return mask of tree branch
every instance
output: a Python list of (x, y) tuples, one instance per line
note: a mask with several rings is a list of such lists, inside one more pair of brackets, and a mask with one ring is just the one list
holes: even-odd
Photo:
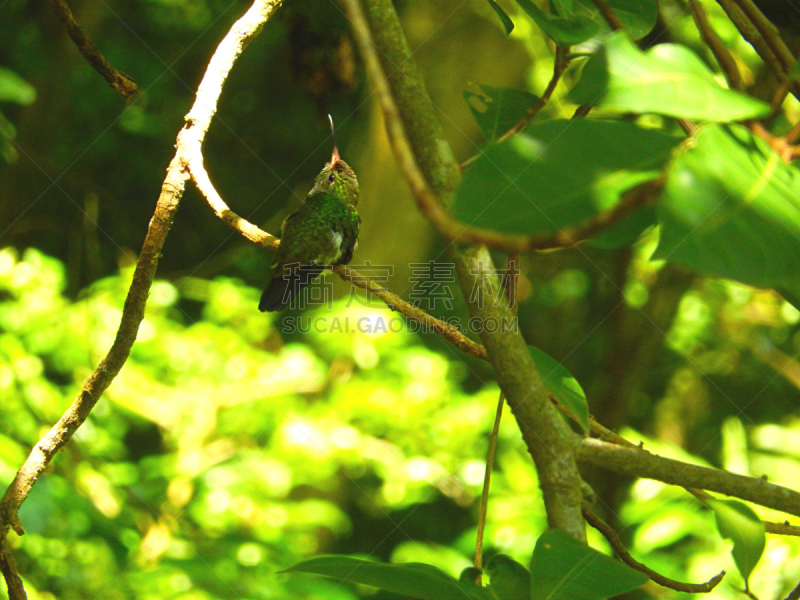
[(600, 532), (608, 541), (622, 562), (635, 569), (644, 573), (653, 581), (667, 588), (690, 593), (707, 593), (714, 589), (722, 580), (726, 573), (722, 571), (705, 583), (699, 584), (686, 583), (668, 578), (634, 559), (624, 545), (619, 539), (617, 534), (611, 527), (598, 517), (588, 508), (584, 505), (583, 514), (589, 524)]
[(196, 101), (185, 118), (185, 125), (177, 136), (176, 153), (169, 166), (137, 263), (123, 309), (120, 325), (115, 339), (108, 353), (84, 384), (77, 398), (45, 436), (34, 447), (0, 501), (0, 552), (9, 555), (6, 537), (11, 526), (20, 535), (25, 534), (17, 513), (32, 487), (58, 451), (67, 444), (75, 432), (85, 421), (100, 398), (126, 362), (144, 316), (148, 295), (166, 237), (170, 229), (188, 177), (186, 166), (190, 154), (199, 151), (216, 109), (218, 99), (228, 74), (242, 50), (258, 32), (282, 0), (255, 0), (252, 6), (231, 28), (214, 53), (198, 89)]
[[(742, 35), (753, 47), (767, 66), (778, 79), (782, 83), (788, 84), (794, 96), (800, 98), (800, 83), (790, 80), (787, 73), (791, 67), (786, 67), (789, 63), (793, 64), (793, 59), (779, 35), (771, 35), (769, 26), (774, 27), (754, 5), (748, 6), (739, 0), (717, 0), (720, 5)], [(748, 13), (760, 15), (759, 24), (755, 24)], [(762, 30), (769, 34), (768, 40), (762, 34)], [(747, 6), (748, 12), (744, 10), (743, 5)], [(752, 12), (754, 7), (756, 12)]]
[(3, 544), (0, 548), (0, 567), (7, 586), (9, 600), (26, 600), (27, 596), (16, 566), (15, 560), (11, 551), (7, 544)]
[(690, 5), (694, 21), (698, 30), (714, 56), (726, 78), (731, 89), (740, 91), (743, 89), (741, 75), (737, 65), (733, 57), (728, 49), (711, 26), (704, 8), (699, 0), (690, 0)]
[(764, 479), (740, 475), (717, 469), (692, 465), (679, 461), (658, 456), (639, 448), (628, 448), (594, 439), (588, 438), (581, 441), (577, 456), (579, 462), (632, 476), (657, 480), (671, 485), (708, 490), (739, 498), (800, 517), (800, 493), (768, 482)]
[(69, 36), (83, 56), (96, 71), (116, 90), (127, 99), (131, 99), (137, 92), (137, 84), (132, 78), (113, 67), (97, 49), (77, 22), (65, 0), (47, 0), (64, 26)]
[(787, 73), (793, 68), (796, 61), (780, 35), (776, 26), (770, 22), (752, 0), (734, 0), (743, 12), (752, 23), (761, 35), (776, 57), (784, 72)]
[[(574, 457), (576, 438), (551, 404), (539, 374), (516, 324), (516, 317), (508, 305), (486, 246), (472, 246), (452, 253), (459, 281), (472, 317), (485, 324), (500, 324), (499, 330), (490, 331), (484, 326), (481, 336), (494, 369), (497, 380), (517, 421), (524, 440), (536, 465), (550, 526), (562, 529), (585, 542), (585, 527), (581, 513), (582, 483)], [(413, 60), (397, 15), (390, 0), (365, 0), (365, 12), (358, 0), (343, 0), (342, 4), (349, 19), (368, 74), (375, 88), (382, 108), (391, 146), (421, 210), (441, 233), (457, 227), (455, 238), (464, 227), (451, 219), (445, 209), (456, 189), (460, 173)], [(392, 69), (392, 75), (387, 79), (384, 68)], [(479, 300), (471, 297), (474, 290), (479, 290)], [(509, 322), (513, 327), (501, 327)]]

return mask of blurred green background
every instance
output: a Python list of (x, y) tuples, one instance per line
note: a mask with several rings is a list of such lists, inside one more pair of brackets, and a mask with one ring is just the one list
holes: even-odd
[[(28, 534), (13, 540), (17, 561), (32, 599), (391, 598), (312, 577), (277, 575), (277, 571), (318, 553), (353, 553), (386, 560), (430, 562), (454, 575), (470, 564), (486, 447), (499, 391), (487, 366), (461, 354), (436, 336), (411, 333), (293, 333), (285, 321), (302, 314), (262, 315), (255, 308), (273, 256), (225, 228), (190, 185), (169, 238), (132, 357), (84, 426), (35, 487), (20, 514)], [(215, 45), (249, 3), (218, 0), (72, 1), (78, 19), (110, 62), (139, 82), (141, 95), (127, 104), (83, 61), (45, 1), (0, 3), (0, 459), (0, 482), (7, 485), (33, 445), (65, 409), (113, 340), (130, 277), (183, 118)], [(523, 257), (519, 315), (526, 339), (568, 366), (583, 386), (597, 419), (661, 454), (759, 476), (796, 488), (799, 472), (800, 314), (776, 294), (707, 278), (649, 260), (658, 232), (650, 232), (630, 248), (590, 248)], [(341, 153), (359, 174), (362, 192), (360, 246), (352, 264), (393, 265), (388, 287), (406, 298), (414, 289), (412, 263), (447, 263), (443, 246), (419, 215), (394, 164), (345, 21), (335, 3), (288, 0), (232, 71), (206, 144), (206, 165), (218, 189), (234, 210), (273, 233), (302, 199), (331, 151), (325, 113), (337, 119)], [(518, 25), (509, 40), (485, 0), (404, 1), (396, 4), (448, 138), (461, 161), (484, 143), (461, 93), (477, 83), (524, 88), (540, 94), (552, 74), (552, 49), (532, 23), (504, 4)], [(711, 514), (680, 489), (598, 473), (585, 473), (599, 495), (598, 511), (621, 532), (636, 558), (671, 577), (703, 582), (724, 568), (730, 575), (711, 597), (735, 598), (743, 587)], [(545, 522), (535, 474), (512, 418), (503, 420), (487, 526), (487, 553), (504, 552), (525, 563)], [(798, 583), (800, 542), (772, 535), (750, 585), (761, 600), (779, 597)], [(683, 2), (663, 1), (660, 21), (647, 43), (681, 41), (708, 59)], [(755, 94), (763, 76), (760, 62), (712, 2), (707, 5), (715, 26), (735, 54)], [(388, 309), (348, 300), (348, 286), (329, 276), (337, 300), (332, 307), (305, 311), (304, 317), (390, 318)], [(572, 115), (560, 88), (540, 119)], [(467, 319), (456, 285), (453, 309), (435, 301), (432, 313)], [(678, 597), (653, 585), (637, 593), (649, 597)], [(604, 540), (590, 531), (592, 544), (608, 551)], [(762, 518), (784, 518), (758, 509)]]

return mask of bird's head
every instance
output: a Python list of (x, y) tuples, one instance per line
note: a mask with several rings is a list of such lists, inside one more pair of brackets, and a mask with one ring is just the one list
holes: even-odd
[[(340, 158), (336, 142), (335, 135), (333, 135), (333, 148), (331, 159), (325, 166), (316, 178), (312, 192), (324, 192), (330, 194), (343, 203), (354, 207), (358, 204), (359, 196), (359, 187), (356, 175), (352, 168)], [(333, 122), (329, 115), (331, 123), (332, 135), (333, 133)]]
[(359, 197), (359, 187), (356, 175), (352, 168), (345, 162), (338, 158), (338, 153), (335, 153), (333, 158), (329, 164), (328, 162), (316, 178), (313, 191), (325, 192), (333, 196), (342, 203), (355, 207), (358, 203)]

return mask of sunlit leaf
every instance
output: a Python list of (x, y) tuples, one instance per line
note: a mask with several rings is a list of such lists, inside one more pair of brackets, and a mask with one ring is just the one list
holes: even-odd
[(662, 225), (661, 238), (655, 257), (672, 261), (708, 274), (730, 278), (758, 287), (784, 289), (795, 296), (800, 294), (800, 185), (800, 170), (784, 163), (769, 145), (740, 125), (710, 125), (703, 128), (677, 156), (671, 166), (663, 195), (658, 204), (659, 219)]
[(510, 35), (514, 28), (514, 23), (504, 10), (499, 6), (495, 0), (486, 0), (498, 16), (503, 26), (507, 36)]
[(544, 384), (562, 406), (568, 410), (577, 420), (585, 431), (589, 432), (589, 415), (588, 404), (583, 390), (577, 381), (563, 365), (539, 349), (532, 346), (528, 346), (530, 354), (543, 380)]
[(544, 533), (538, 540), (535, 547), (531, 565), (531, 600), (600, 600), (621, 594), (643, 585), (648, 579), (646, 575), (581, 543), (562, 530), (551, 530)]
[[(489, 141), (493, 141), (505, 133), (521, 120), (534, 105), (539, 101), (538, 97), (524, 90), (509, 88), (496, 88), (480, 84), (479, 87), (483, 93), (479, 94), (464, 90), (463, 95), (473, 115), (483, 134)], [(476, 103), (484, 107), (484, 110), (480, 111)]]
[(468, 224), (514, 233), (545, 234), (579, 224), (599, 213), (613, 208), (625, 192), (660, 175), (662, 168), (678, 140), (657, 131), (638, 127), (630, 123), (581, 119), (572, 121), (556, 120), (530, 126), (524, 134), (519, 134), (500, 144), (489, 147), (464, 173), (455, 201), (455, 215)]
[(649, 113), (712, 121), (732, 121), (765, 116), (770, 110), (768, 105), (751, 97), (721, 87), (708, 67), (689, 48), (674, 44), (659, 44), (645, 52), (640, 51), (624, 34), (618, 33), (610, 36), (596, 54), (591, 57), (584, 68), (581, 79), (568, 96), (575, 102), (618, 112)]
[(6, 68), (0, 67), (0, 102), (8, 102), (25, 105), (33, 103), (36, 98), (36, 89), (16, 73)]
[(363, 560), (341, 555), (329, 555), (316, 557), (288, 568), (285, 572), (309, 573), (329, 577), (337, 580), (372, 586), (399, 594), (425, 600), (464, 600), (468, 598), (475, 600), (489, 600), (494, 597), (484, 588), (462, 581), (458, 581), (431, 565), (416, 563), (399, 564), (395, 565)]
[(735, 500), (714, 500), (707, 502), (714, 512), (720, 534), (725, 538), (732, 540), (733, 544), (732, 555), (737, 568), (746, 583), (762, 555), (766, 544), (766, 537), (763, 523), (751, 508), (742, 502)]

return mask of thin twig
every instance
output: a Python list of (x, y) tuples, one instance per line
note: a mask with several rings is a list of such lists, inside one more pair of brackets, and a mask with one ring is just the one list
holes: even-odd
[(693, 136), (698, 132), (698, 127), (692, 120), (684, 118), (678, 118), (677, 121), (680, 126), (689, 137)]
[(621, 560), (630, 567), (644, 573), (653, 581), (665, 587), (679, 591), (690, 593), (707, 593), (714, 589), (722, 580), (726, 573), (722, 571), (705, 583), (697, 584), (680, 582), (666, 577), (634, 559), (619, 539), (616, 532), (607, 524), (584, 505), (583, 510), (584, 517), (589, 524), (600, 532), (608, 541)]
[(593, 108), (591, 104), (585, 104), (577, 107), (571, 118), (573, 120), (577, 119), (584, 118), (590, 113)]
[(769, 21), (752, 0), (734, 0), (739, 7), (760, 33), (780, 63), (784, 72), (787, 73), (793, 68), (796, 62), (792, 54), (781, 37), (779, 31), (775, 25)]
[(776, 523), (767, 521), (763, 521), (766, 533), (791, 536), (800, 536), (800, 526), (790, 525), (788, 521), (781, 523)]
[[(558, 46), (555, 52), (553, 74), (545, 90), (539, 99), (516, 124), (498, 138), (494, 143), (498, 144), (503, 142), (514, 135), (524, 130), (529, 122), (548, 104), (563, 74), (569, 66), (571, 59), (569, 55), (569, 48)], [(462, 171), (480, 157), (480, 152), (459, 164), (459, 167)]]
[(617, 31), (624, 30), (622, 25), (605, 0), (592, 0), (612, 30)]
[(476, 544), (475, 548), (474, 565), (476, 569), (483, 569), (483, 541), (487, 511), (489, 491), (496, 450), (497, 442), (505, 397), (501, 390), (499, 398), (494, 422), (489, 441), (483, 485), (480, 502), (477, 524)]
[[(790, 80), (787, 74), (789, 69), (785, 68), (786, 56), (782, 60), (777, 57), (773, 48), (776, 44), (776, 40), (772, 38), (771, 43), (766, 40), (759, 29), (740, 5), (739, 0), (717, 0), (720, 5), (742, 35), (753, 47), (767, 66), (781, 83), (788, 83), (790, 90), (794, 96), (800, 98), (800, 83)], [(785, 47), (781, 39), (781, 44)]]
[(694, 21), (701, 36), (711, 51), (725, 76), (731, 89), (738, 90), (743, 90), (741, 74), (734, 58), (728, 49), (719, 37), (711, 25), (704, 8), (699, 0), (690, 0), (690, 5)]
[(176, 153), (169, 166), (154, 213), (149, 226), (124, 305), (117, 335), (108, 353), (84, 384), (77, 398), (52, 428), (34, 447), (0, 501), (0, 551), (6, 555), (5, 564), (11, 565), (6, 537), (11, 527), (20, 535), (25, 534), (17, 512), (38, 478), (59, 450), (67, 444), (126, 362), (143, 318), (149, 292), (166, 237), (170, 229), (189, 175), (185, 168), (192, 150), (201, 146), (215, 111), (222, 87), (234, 63), (244, 48), (283, 0), (255, 0), (250, 9), (233, 25), (212, 56), (197, 93), (197, 99), (185, 119), (185, 125), (177, 136)]
[(787, 143), (792, 144), (796, 143), (800, 137), (800, 121), (799, 121), (793, 125), (793, 127), (782, 137)]
[(69, 36), (92, 67), (116, 90), (127, 99), (132, 98), (137, 92), (137, 84), (132, 78), (113, 67), (97, 49), (77, 22), (65, 0), (47, 0), (54, 10), (64, 26)]

